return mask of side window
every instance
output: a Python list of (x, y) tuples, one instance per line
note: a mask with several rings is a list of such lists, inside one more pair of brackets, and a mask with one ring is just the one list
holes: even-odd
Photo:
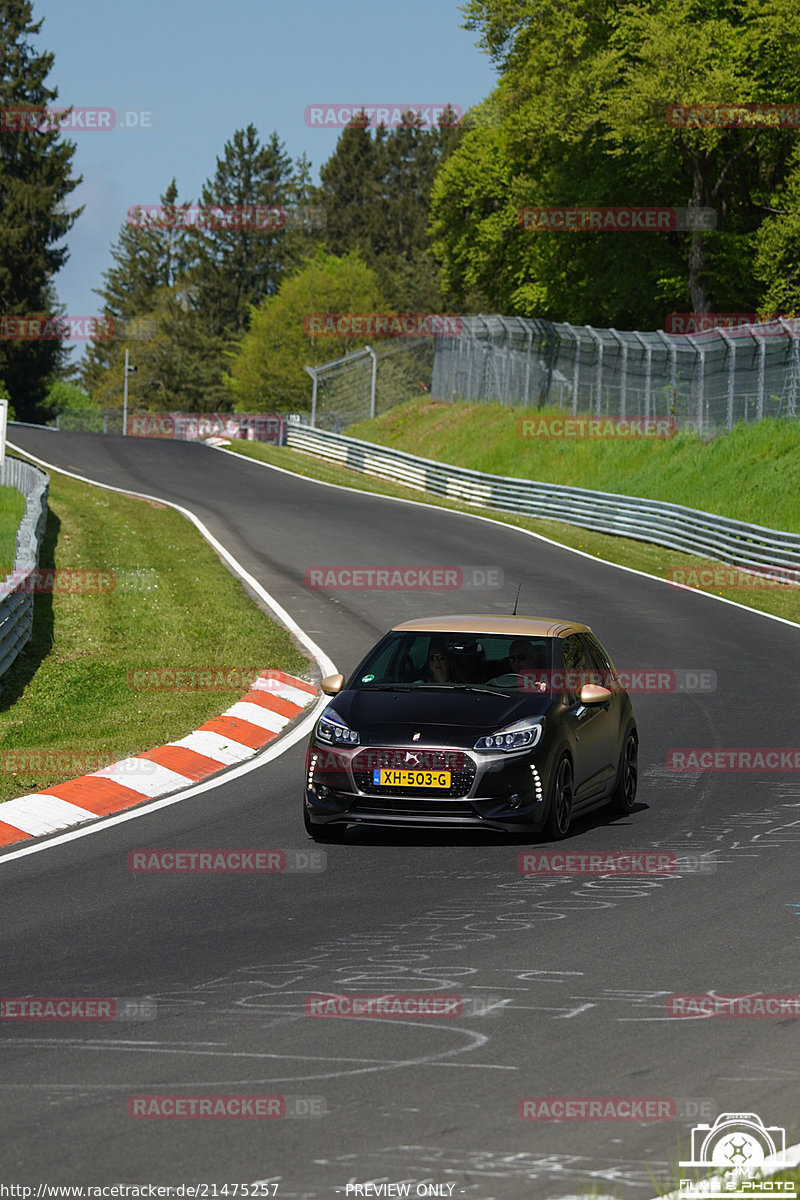
[(596, 638), (590, 633), (583, 633), (582, 638), (587, 647), (593, 665), (600, 669), (601, 674), (597, 681), (603, 686), (612, 687), (616, 677), (616, 673), (610, 659)]
[(562, 650), (565, 673), (565, 685), (564, 690), (567, 695), (577, 697), (584, 683), (595, 681), (595, 677), (598, 673), (594, 669), (587, 649), (577, 635), (571, 635), (562, 640)]

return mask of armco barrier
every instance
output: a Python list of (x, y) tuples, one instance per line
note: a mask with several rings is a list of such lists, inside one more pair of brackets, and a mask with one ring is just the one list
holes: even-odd
[(356, 471), (385, 478), (424, 491), (478, 506), (546, 518), (648, 542), (687, 553), (704, 555), (721, 562), (752, 569), (800, 568), (800, 535), (742, 522), (676, 504), (549, 483), (491, 475), (423, 458), (408, 453), (302, 425), (287, 425), (287, 447), (335, 461)]
[(16, 487), (25, 497), (25, 512), (17, 533), (13, 582), (0, 584), (0, 678), (9, 669), (22, 649), (30, 639), (32, 631), (34, 592), (24, 587), (31, 572), (38, 566), (39, 550), (46, 523), (49, 476), (43, 471), (21, 460), (6, 457), (2, 477), (2, 485)]

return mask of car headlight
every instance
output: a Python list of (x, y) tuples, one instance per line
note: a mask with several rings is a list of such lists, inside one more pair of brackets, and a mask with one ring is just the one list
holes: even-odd
[(484, 750), (512, 752), (535, 747), (541, 739), (545, 722), (543, 718), (521, 720), (502, 729), (493, 734), (482, 737), (477, 740), (474, 747), (475, 750)]
[(323, 713), (317, 726), (316, 733), (317, 740), (325, 744), (357, 745), (361, 742), (358, 732), (351, 730), (344, 720), (338, 715), (332, 707), (327, 707)]

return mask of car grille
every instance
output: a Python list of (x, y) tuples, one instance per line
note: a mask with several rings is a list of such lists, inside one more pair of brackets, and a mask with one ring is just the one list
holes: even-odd
[[(353, 758), (352, 767), (355, 783), (360, 791), (369, 795), (388, 798), (401, 797), (407, 801), (428, 797), (443, 799), (467, 796), (475, 779), (475, 764), (465, 753), (451, 750), (434, 750), (423, 747), (419, 749), (396, 748), (364, 749)], [(379, 768), (400, 770), (451, 771), (451, 786), (447, 788), (407, 788), (375, 785), (373, 781), (373, 771)], [(416, 756), (417, 762), (407, 760), (407, 754)], [(423, 811), (431, 811), (426, 804)]]

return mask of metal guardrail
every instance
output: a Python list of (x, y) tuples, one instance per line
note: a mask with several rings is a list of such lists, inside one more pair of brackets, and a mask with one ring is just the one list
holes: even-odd
[(416, 489), (483, 507), (541, 517), (647, 542), (745, 568), (756, 575), (791, 569), (790, 581), (800, 580), (800, 533), (781, 531), (719, 516), (677, 504), (548, 483), (486, 474), (469, 469), (437, 462), (404, 452), (302, 425), (287, 425), (286, 446), (340, 463), (356, 471), (389, 479)]
[(46, 525), (49, 478), (46, 472), (21, 460), (6, 457), (2, 477), (2, 485), (16, 487), (25, 497), (25, 512), (17, 532), (14, 572), (11, 582), (0, 583), (0, 678), (6, 673), (30, 639), (32, 632), (34, 595), (29, 583), (31, 572), (37, 568), (40, 547)]

